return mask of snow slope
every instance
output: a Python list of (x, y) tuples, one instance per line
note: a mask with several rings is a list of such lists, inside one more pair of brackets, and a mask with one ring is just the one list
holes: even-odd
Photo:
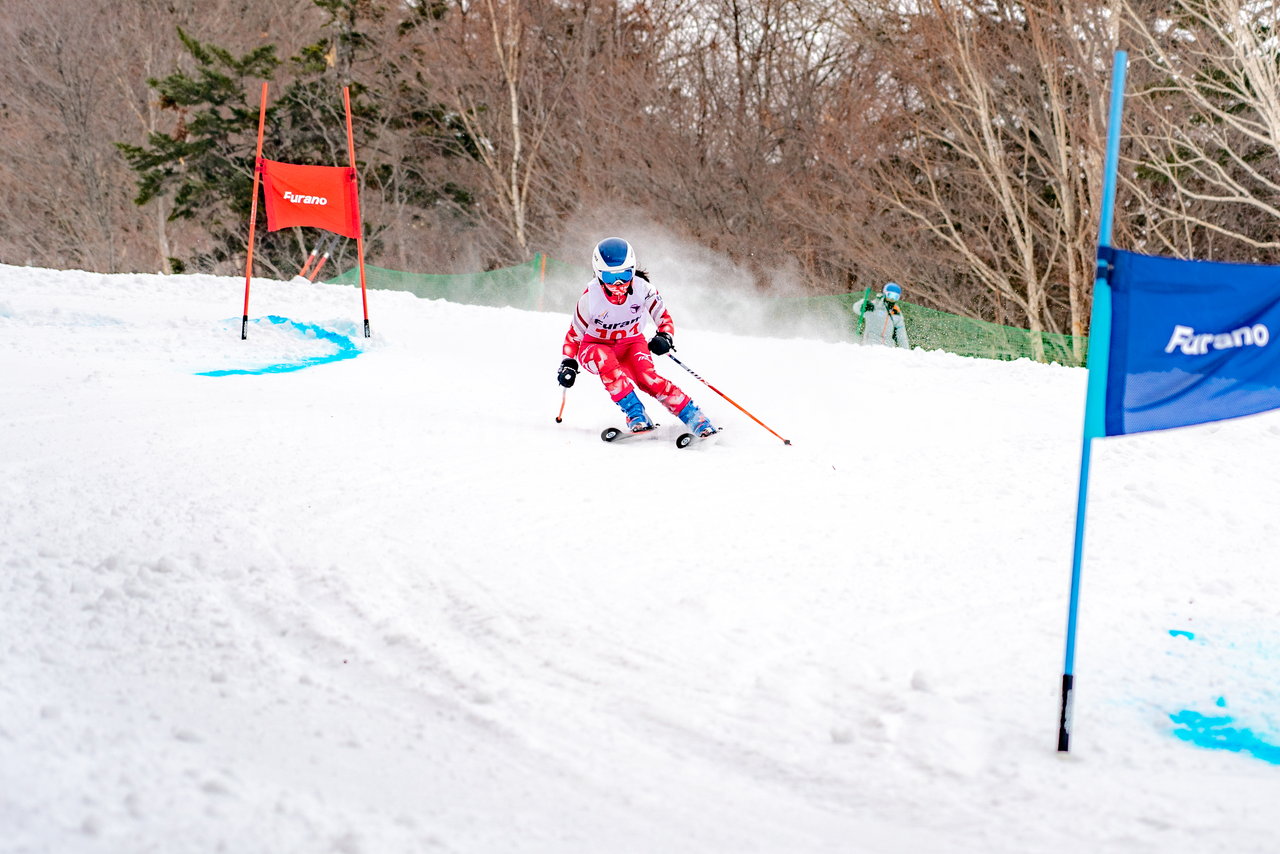
[(659, 365), (727, 429), (719, 444), (678, 452), (670, 416), (661, 436), (611, 447), (596, 436), (619, 417), (593, 376), (569, 392), (562, 425), (554, 374), (567, 317), (369, 293), (372, 339), (359, 336), (359, 294), (350, 287), (255, 280), (248, 341), (239, 340), (242, 279), (103, 275), (0, 266), (0, 852), (33, 852), (617, 852), (873, 852), (1275, 852), (1273, 810), (1280, 797), (1280, 490), (1280, 417), (1276, 414), (1096, 443), (1077, 663), (1076, 728), (1071, 755), (1055, 752), (1085, 371), (729, 332), (680, 319), (692, 286), (661, 278), (683, 361), (794, 444), (784, 445), (667, 359)]

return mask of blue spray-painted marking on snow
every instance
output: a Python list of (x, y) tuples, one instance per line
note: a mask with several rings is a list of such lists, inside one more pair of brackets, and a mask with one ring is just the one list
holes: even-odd
[(329, 355), (314, 357), (291, 363), (276, 364), (257, 369), (234, 369), (197, 372), (199, 376), (259, 375), (263, 374), (292, 372), (319, 365), (357, 357), (361, 352), (349, 337), (312, 324), (301, 323), (284, 317), (272, 315), (264, 318), (272, 324), (288, 323), (305, 335), (309, 333), (320, 339), (327, 341), (338, 347), (337, 352)]
[[(1280, 745), (1271, 743), (1248, 728), (1238, 726), (1235, 718), (1223, 713), (1207, 715), (1187, 709), (1169, 716), (1175, 727), (1172, 733), (1179, 739), (1206, 748), (1248, 753), (1259, 759), (1274, 765), (1280, 765)], [(1180, 630), (1167, 630), (1170, 636), (1196, 640), (1192, 632)], [(1218, 696), (1213, 704), (1219, 709), (1226, 709), (1228, 704), (1225, 696)]]
[[(1257, 758), (1272, 764), (1280, 765), (1280, 746), (1267, 743), (1249, 729), (1232, 726), (1234, 719), (1230, 716), (1207, 716), (1191, 710), (1185, 710), (1169, 716), (1179, 728), (1174, 730), (1174, 735), (1183, 740), (1207, 748), (1250, 753)], [(1217, 705), (1225, 707), (1225, 698), (1219, 698)]]

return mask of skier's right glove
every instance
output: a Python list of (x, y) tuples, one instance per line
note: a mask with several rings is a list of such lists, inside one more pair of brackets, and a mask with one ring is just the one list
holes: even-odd
[(572, 358), (565, 358), (562, 362), (557, 374), (558, 383), (565, 388), (571, 388), (574, 384), (579, 367), (577, 361)]
[(673, 347), (673, 339), (669, 332), (660, 331), (656, 333), (648, 343), (648, 348), (651, 353), (655, 355), (663, 355), (669, 352)]

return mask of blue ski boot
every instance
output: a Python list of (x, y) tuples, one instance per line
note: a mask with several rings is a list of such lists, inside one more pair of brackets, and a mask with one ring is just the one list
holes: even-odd
[(691, 400), (680, 412), (677, 417), (689, 427), (691, 432), (700, 437), (705, 437), (716, 433), (717, 429), (711, 422)]
[(654, 428), (654, 424), (646, 414), (641, 402), (634, 391), (616, 402), (622, 409), (626, 416), (626, 426), (632, 432), (643, 432)]

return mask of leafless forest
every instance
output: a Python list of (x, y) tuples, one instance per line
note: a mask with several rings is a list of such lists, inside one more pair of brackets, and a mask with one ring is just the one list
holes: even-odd
[[(1112, 55), (1122, 48), (1130, 57), (1115, 244), (1140, 251), (1229, 261), (1280, 263), (1280, 49), (1276, 0), (912, 0), (448, 0), (0, 0), (0, 263), (94, 270), (243, 272), (243, 211), (206, 186), (190, 197), (175, 188), (195, 183), (186, 156), (166, 165), (141, 206), (139, 176), (118, 144), (155, 148), (201, 131), (208, 121), (152, 84), (176, 73), (196, 74), (200, 62), (179, 34), (236, 58), (271, 46), (281, 62), (269, 72), (273, 96), (307, 77), (317, 104), (295, 89), (293, 115), (327, 116), (330, 130), (301, 139), (302, 119), (281, 125), (266, 155), (301, 162), (291, 149), (334, 152), (330, 164), (346, 162), (341, 87), (360, 95), (355, 128), (370, 263), (417, 272), (470, 272), (520, 262), (543, 250), (573, 261), (583, 249), (568, 236), (642, 219), (723, 255), (755, 276), (755, 287), (838, 294), (895, 279), (909, 285), (911, 301), (957, 313), (1051, 332), (1085, 332), (1094, 267)], [(208, 115), (240, 98), (255, 118), (262, 78), (245, 62), (228, 71)], [(219, 141), (240, 185), (251, 179), (255, 121), (244, 121)], [(218, 236), (232, 244), (219, 255), (210, 249)]]

